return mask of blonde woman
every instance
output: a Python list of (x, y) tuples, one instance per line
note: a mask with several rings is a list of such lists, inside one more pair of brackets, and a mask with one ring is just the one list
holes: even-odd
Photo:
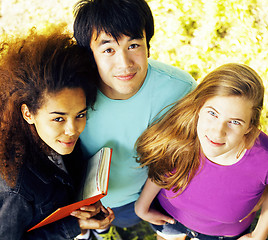
[(163, 117), (146, 130), (137, 141), (138, 160), (143, 167), (147, 166), (149, 178), (140, 197), (136, 203), (136, 212), (139, 217), (153, 224), (153, 227), (158, 234), (158, 239), (189, 239), (193, 238), (205, 240), (224, 239), (244, 239), (265, 240), (268, 234), (268, 201), (264, 194), (263, 208), (255, 230), (249, 234), (249, 229), (255, 215), (252, 211), (260, 199), (268, 183), (268, 136), (259, 130), (261, 112), (263, 104), (264, 89), (262, 81), (255, 71), (246, 65), (236, 64), (226, 64), (209, 73), (194, 91), (181, 100)]

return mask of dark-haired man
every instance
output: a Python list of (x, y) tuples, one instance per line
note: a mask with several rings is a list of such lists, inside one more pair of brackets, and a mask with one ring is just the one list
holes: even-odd
[[(112, 208), (115, 214), (113, 225), (120, 227), (129, 227), (141, 221), (134, 212), (134, 204), (138, 197), (147, 177), (146, 169), (139, 168), (135, 160), (135, 143), (140, 134), (146, 129), (153, 119), (163, 108), (181, 98), (195, 87), (195, 82), (189, 74), (177, 68), (169, 66), (154, 60), (148, 60), (150, 47), (149, 43), (154, 33), (154, 20), (150, 9), (145, 0), (83, 0), (78, 3), (75, 10), (74, 36), (79, 44), (86, 47), (92, 52), (100, 75), (99, 90), (94, 112), (90, 110), (86, 128), (81, 136), (82, 146), (87, 158), (104, 146), (113, 147), (108, 195), (102, 200), (103, 204)], [(110, 228), (104, 233), (98, 234), (97, 239), (120, 239), (114, 228)]]

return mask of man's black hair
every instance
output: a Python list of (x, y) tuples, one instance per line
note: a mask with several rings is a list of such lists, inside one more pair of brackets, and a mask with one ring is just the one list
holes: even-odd
[(117, 40), (123, 35), (129, 36), (135, 39), (143, 38), (143, 32), (145, 29), (148, 51), (150, 47), (149, 43), (154, 33), (154, 22), (151, 10), (145, 0), (81, 0), (76, 5), (74, 11), (75, 18), (74, 25), (74, 36), (78, 44), (87, 48), (90, 50), (90, 43), (95, 30), (98, 36), (102, 30), (103, 31)]

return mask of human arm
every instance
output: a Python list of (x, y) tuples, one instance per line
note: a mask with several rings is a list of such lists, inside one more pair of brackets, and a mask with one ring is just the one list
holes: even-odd
[(268, 188), (267, 186), (262, 196), (261, 202), (258, 203), (254, 209), (259, 206), (262, 201), (262, 205), (261, 213), (259, 217), (258, 221), (255, 228), (252, 232), (241, 237), (237, 240), (259, 240), (263, 240), (267, 239), (268, 235)]
[(141, 193), (139, 198), (135, 204), (135, 211), (138, 216), (144, 220), (153, 224), (158, 225), (162, 225), (168, 222), (169, 223), (173, 224), (174, 223), (174, 219), (168, 216), (163, 214), (157, 210), (150, 207), (153, 201), (159, 192), (161, 188), (154, 183), (148, 178)]

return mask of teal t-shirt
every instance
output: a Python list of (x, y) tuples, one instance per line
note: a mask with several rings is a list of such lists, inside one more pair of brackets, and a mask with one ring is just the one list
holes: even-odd
[(139, 164), (136, 163), (134, 146), (137, 139), (148, 126), (159, 112), (165, 107), (181, 98), (193, 89), (196, 85), (194, 79), (187, 73), (179, 69), (159, 62), (154, 60), (149, 60), (147, 76), (140, 90), (133, 96), (126, 100), (114, 100), (107, 97), (98, 91), (97, 99), (94, 107), (94, 111), (90, 110), (88, 116), (86, 127), (81, 136), (81, 144), (86, 157), (90, 157), (100, 149), (105, 146), (113, 149), (113, 153), (112, 157), (108, 193), (102, 200), (104, 206), (113, 208), (122, 206), (137, 200), (140, 192), (147, 178), (147, 170), (144, 168), (139, 168)]

